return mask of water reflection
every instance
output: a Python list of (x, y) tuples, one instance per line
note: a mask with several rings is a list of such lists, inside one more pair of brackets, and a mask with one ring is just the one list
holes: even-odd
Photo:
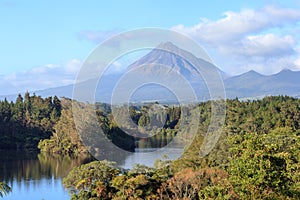
[(0, 176), (0, 180), (7, 182), (14, 180), (18, 181), (25, 180), (38, 180), (42, 178), (61, 178), (67, 175), (68, 172), (74, 167), (89, 162), (93, 158), (86, 156), (76, 158), (72, 158), (69, 156), (51, 155), (51, 154), (32, 152), (10, 151), (0, 151), (0, 161), (1, 165)]
[(93, 158), (87, 156), (83, 156), (75, 158), (68, 156), (53, 155), (44, 153), (17, 151), (0, 151), (0, 181), (6, 182), (8, 185), (12, 186), (13, 192), (4, 198), (7, 199), (24, 199), (25, 194), (26, 198), (35, 199), (68, 199), (67, 193), (62, 186), (62, 178), (65, 177), (72, 168), (91, 161)]
[[(36, 199), (41, 200), (53, 199), (66, 200), (70, 198), (67, 191), (62, 187), (62, 180), (72, 168), (89, 162), (94, 159), (88, 156), (83, 156), (75, 158), (68, 156), (53, 155), (44, 153), (15, 151), (0, 151), (0, 181), (5, 182), (12, 187), (13, 192), (3, 198), (6, 200)], [(158, 155), (154, 154), (146, 154), (150, 150), (150, 152), (157, 150), (156, 148), (150, 149), (136, 149), (136, 153), (129, 156), (119, 155), (110, 155), (112, 156), (116, 156), (115, 160), (119, 159), (119, 163), (122, 163), (122, 167), (129, 169), (132, 168), (135, 163), (144, 164), (152, 167)], [(167, 155), (169, 159), (177, 159), (181, 154), (182, 149), (171, 149)]]

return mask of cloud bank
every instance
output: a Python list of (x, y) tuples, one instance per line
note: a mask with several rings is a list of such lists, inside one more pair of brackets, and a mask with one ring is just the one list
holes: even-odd
[[(8, 75), (4, 75), (0, 74), (0, 96), (6, 95), (13, 94), (23, 93), (27, 91), (31, 92), (34, 91), (57, 87), (73, 84), (78, 81), (86, 81), (84, 80), (76, 80), (82, 66), (83, 62), (77, 59), (73, 59), (60, 64), (48, 64), (41, 66), (35, 67), (29, 70), (17, 72)], [(104, 74), (113, 74), (120, 73), (124, 71), (128, 65), (135, 61), (135, 59), (130, 57), (124, 57), (110, 64)], [(87, 64), (86, 62), (85, 67), (90, 67), (92, 71), (90, 73), (90, 78), (99, 78), (97, 74), (94, 74), (94, 67), (97, 67), (97, 65), (93, 63)]]
[[(256, 10), (250, 9), (246, 9), (239, 12), (235, 12), (229, 11), (224, 13), (224, 17), (216, 21), (212, 21), (208, 19), (204, 19), (194, 26), (188, 27), (181, 24), (173, 27), (171, 29), (187, 34), (201, 43), (209, 50), (216, 52), (219, 57), (220, 67), (227, 72), (235, 74), (241, 73), (253, 69), (259, 72), (267, 74), (275, 73), (284, 68), (290, 68), (296, 70), (300, 70), (299, 61), (299, 50), (297, 50), (299, 45), (294, 31), (299, 32), (297, 25), (300, 21), (300, 11), (295, 9), (281, 8), (269, 5), (261, 9)], [(290, 31), (292, 26), (294, 32)]]
[[(300, 70), (300, 10), (278, 7), (269, 5), (259, 9), (245, 9), (239, 12), (228, 11), (224, 13), (222, 18), (215, 20), (203, 19), (198, 23), (189, 27), (181, 24), (171, 27), (171, 29), (188, 35), (197, 41), (205, 48), (212, 57), (216, 64), (224, 71), (233, 75), (243, 73), (250, 70), (254, 70), (264, 74), (271, 74), (276, 73), (285, 68), (296, 70)], [(7, 94), (30, 91), (71, 84), (74, 83), (76, 77), (82, 63), (78, 59), (73, 59), (61, 64), (47, 64), (39, 67), (35, 67), (28, 71), (18, 72), (8, 75), (0, 75), (0, 88), (1, 94)], [(87, 30), (77, 33), (79, 40), (87, 40), (97, 44), (112, 36), (121, 32), (119, 29), (99, 31)], [(113, 69), (109, 73), (115, 73), (124, 70), (124, 66), (115, 61)], [(130, 64), (126, 59), (124, 63)]]
[(66, 62), (60, 65), (54, 64), (48, 64), (41, 66), (35, 67), (27, 71), (17, 72), (8, 75), (4, 75), (0, 76), (0, 87), (1, 95), (21, 93), (25, 91), (34, 91), (43, 89), (48, 88), (61, 86), (66, 85), (73, 84), (81, 66), (81, 61), (75, 59)]

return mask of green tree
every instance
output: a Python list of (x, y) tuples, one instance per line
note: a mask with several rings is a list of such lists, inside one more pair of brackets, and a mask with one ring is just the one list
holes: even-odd
[[(51, 120), (49, 115), (53, 112), (52, 99), (51, 97), (44, 99), (39, 96), (32, 96), (27, 92), (24, 98), (19, 94), (15, 102), (8, 102), (5, 98), (4, 101), (0, 101), (0, 149), (36, 149), (38, 144), (39, 140), (44, 139), (50, 137), (53, 130), (53, 125), (57, 122), (58, 118)], [(60, 113), (57, 113), (57, 116), (60, 116)]]
[(230, 175), (230, 180), (234, 186), (236, 191), (242, 199), (248, 198), (255, 199), (283, 199), (287, 198), (300, 199), (300, 158), (300, 140), (299, 135), (290, 128), (278, 128), (267, 134), (248, 133), (243, 136), (238, 135), (231, 138), (233, 146), (231, 149), (232, 155), (231, 160), (228, 167), (228, 171)]
[(2, 197), (6, 195), (12, 191), (12, 190), (6, 183), (2, 182), (0, 182), (0, 197)]
[(107, 161), (95, 161), (90, 163), (82, 165), (71, 170), (71, 172), (64, 178), (63, 182), (64, 186), (68, 189), (73, 196), (72, 199), (82, 199), (84, 196), (84, 199), (90, 199), (94, 198), (101, 199), (110, 199), (112, 196), (114, 191), (110, 184), (111, 180), (120, 174), (120, 170), (115, 167), (115, 163)]
[(65, 107), (61, 112), (61, 116), (58, 122), (55, 124), (53, 134), (49, 139), (46, 139), (39, 142), (38, 147), (41, 151), (54, 153), (58, 153), (68, 155), (76, 155), (83, 152), (86, 152), (84, 145), (83, 145), (79, 136), (76, 129), (73, 118), (73, 114), (71, 109), (71, 105), (69, 100), (64, 100), (63, 103)]

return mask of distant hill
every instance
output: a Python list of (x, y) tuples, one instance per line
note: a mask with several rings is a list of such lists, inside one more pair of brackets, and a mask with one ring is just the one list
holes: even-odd
[(224, 81), (227, 97), (232, 98), (237, 97), (241, 98), (250, 97), (248, 98), (254, 97), (270, 95), (280, 95), (299, 96), (300, 92), (300, 71), (293, 71), (285, 69), (276, 74), (270, 75), (268, 76), (262, 75), (254, 71), (250, 71), (240, 75), (229, 78)]
[[(283, 70), (276, 74), (266, 76), (252, 70), (240, 75), (229, 77), (225, 73), (209, 62), (203, 59), (195, 57), (194, 55), (180, 48), (169, 42), (161, 44), (144, 56), (127, 67), (127, 70), (122, 74), (105, 75), (101, 78), (99, 87), (96, 89), (95, 94), (96, 101), (106, 102), (110, 102), (112, 93), (115, 86), (124, 74), (134, 71), (134, 74), (121, 84), (119, 92), (126, 91), (127, 84), (136, 79), (141, 79), (146, 78), (148, 74), (157, 76), (159, 78), (164, 79), (175, 73), (179, 74), (187, 80), (196, 92), (199, 100), (205, 100), (210, 99), (209, 93), (202, 74), (217, 73), (223, 80), (227, 98), (250, 98), (248, 99), (258, 98), (269, 95), (287, 95), (296, 97), (300, 97), (300, 71)], [(153, 84), (148, 84), (136, 91), (133, 95), (131, 101), (143, 101), (152, 100), (177, 102), (176, 97), (174, 93), (166, 88)], [(73, 89), (73, 85), (64, 86), (37, 91), (34, 91), (36, 95), (40, 95), (43, 97), (57, 95), (72, 98)], [(94, 81), (90, 80), (79, 84), (79, 87), (88, 90)], [(17, 94), (11, 95), (0, 96), (1, 99), (15, 100)], [(172, 84), (177, 84), (175, 78)], [(194, 63), (201, 67), (195, 67)], [(168, 65), (168, 70), (164, 67)], [(181, 88), (180, 83), (177, 87)]]

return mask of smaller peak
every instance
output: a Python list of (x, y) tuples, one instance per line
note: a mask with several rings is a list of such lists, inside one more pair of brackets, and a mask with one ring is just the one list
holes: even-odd
[(254, 70), (251, 70), (245, 73), (252, 74), (261, 75), (263, 75), (258, 72)]
[(287, 68), (285, 68), (283, 69), (277, 73), (273, 75), (287, 74), (295, 72)]
[(293, 71), (287, 68), (282, 69), (279, 73), (284, 72), (293, 72)]
[(237, 76), (266, 76), (262, 74), (261, 74), (258, 72), (254, 70), (250, 70), (246, 72), (239, 75)]

